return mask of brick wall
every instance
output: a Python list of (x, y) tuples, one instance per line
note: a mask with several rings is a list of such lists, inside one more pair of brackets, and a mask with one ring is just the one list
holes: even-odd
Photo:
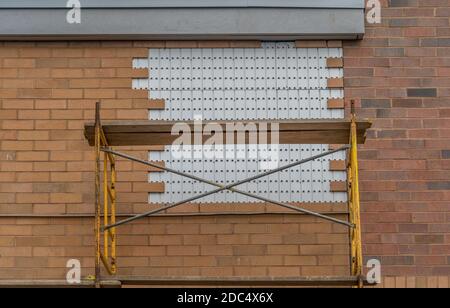
[[(93, 209), (93, 153), (84, 140), (83, 135), (84, 122), (93, 119), (95, 102), (101, 99), (103, 108), (102, 119), (144, 119), (151, 104), (146, 91), (132, 91), (131, 87), (132, 77), (148, 76), (148, 71), (132, 70), (132, 58), (147, 56), (147, 48), (134, 47), (132, 43), (1, 43), (0, 48), (0, 208), (0, 278), (63, 278), (61, 269), (70, 255), (83, 257), (92, 255), (91, 240), (82, 236), (91, 233), (82, 228), (88, 225), (86, 219), (56, 218), (65, 215), (78, 215), (91, 216)], [(122, 195), (121, 211), (129, 212), (147, 202), (147, 170), (131, 162), (121, 162), (118, 189)], [(136, 148), (127, 150), (144, 159), (147, 153)], [(84, 262), (85, 267), (89, 265), (90, 259)]]
[(376, 257), (382, 261), (384, 275), (389, 277), (385, 281), (385, 286), (437, 286), (440, 280), (442, 286), (448, 287), (448, 278), (450, 274), (450, 185), (449, 160), (450, 56), (450, 2), (446, 0), (392, 0), (383, 2), (383, 16), (381, 25), (368, 25), (364, 41), (344, 43), (346, 99), (360, 99), (359, 115), (376, 119), (368, 141), (361, 153), (361, 167), (363, 211), (364, 251), (366, 258)]
[[(83, 138), (83, 124), (93, 120), (95, 101), (102, 100), (102, 119), (146, 119), (154, 102), (149, 100), (147, 91), (132, 89), (132, 78), (148, 77), (148, 71), (132, 69), (132, 58), (147, 58), (149, 48), (206, 47), (256, 47), (258, 42), (160, 42), (21, 43), (3, 42), (0, 47), (0, 123), (1, 127), (0, 164), (0, 279), (65, 279), (67, 261), (72, 258), (81, 259), (84, 276), (93, 274), (93, 233), (94, 171), (93, 150)], [(190, 216), (192, 212), (237, 211), (235, 206), (204, 206), (201, 211), (195, 204), (170, 211), (170, 217), (156, 217), (118, 228), (119, 275), (158, 276), (290, 276), (349, 275), (347, 229), (306, 216), (285, 214), (277, 208), (263, 205), (241, 206), (238, 211), (273, 213), (261, 215)], [(142, 212), (152, 207), (147, 204), (148, 192), (153, 189), (147, 181), (148, 168), (121, 159), (118, 164), (118, 193), (119, 213), (125, 215)], [(346, 219), (346, 206), (325, 204), (312, 207), (317, 211), (327, 212), (341, 219)], [(142, 149), (120, 149), (146, 160), (147, 152)]]
[[(0, 216), (0, 278), (46, 278), (61, 279), (65, 277), (65, 263), (68, 258), (81, 258), (85, 274), (93, 274), (92, 263), (93, 156), (82, 135), (83, 122), (93, 119), (93, 106), (96, 100), (102, 99), (105, 119), (145, 119), (150, 104), (146, 93), (131, 90), (131, 79), (146, 73), (130, 70), (133, 57), (147, 57), (147, 48), (200, 46), (196, 42), (63, 43), (0, 43)], [(357, 99), (359, 116), (374, 118), (374, 128), (361, 152), (362, 208), (365, 259), (377, 257), (383, 262), (384, 287), (448, 287), (450, 272), (450, 214), (450, 163), (449, 122), (450, 110), (450, 43), (449, 0), (384, 0), (382, 25), (368, 25), (365, 40), (344, 43), (346, 100)], [(182, 212), (173, 217), (154, 217), (120, 229), (119, 266), (123, 275), (174, 275), (245, 276), (344, 275), (348, 274), (348, 243), (345, 229), (304, 216), (281, 214), (249, 216), (185, 216)], [(142, 212), (147, 207), (147, 169), (121, 160), (119, 167), (120, 213)], [(204, 47), (230, 47), (232, 42), (213, 42)], [(128, 149), (135, 155), (147, 155), (142, 149)]]

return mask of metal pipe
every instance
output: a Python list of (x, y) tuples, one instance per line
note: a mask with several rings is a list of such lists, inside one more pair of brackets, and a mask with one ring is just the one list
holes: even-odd
[(142, 218), (152, 215), (183, 204), (191, 202), (216, 193), (220, 192), (224, 190), (228, 190), (244, 194), (251, 197), (288, 208), (310, 215), (323, 219), (351, 227), (354, 228), (353, 224), (317, 213), (311, 211), (298, 208), (289, 205), (274, 201), (248, 193), (239, 191), (232, 188), (257, 179), (309, 162), (335, 153), (349, 149), (348, 144), (338, 149), (319, 154), (296, 162), (249, 178), (235, 183), (224, 186), (220, 184), (213, 182), (188, 174), (183, 173), (173, 169), (166, 167), (159, 166), (150, 162), (146, 161), (121, 153), (113, 151), (107, 148), (102, 148), (101, 150), (129, 160), (144, 164), (162, 170), (186, 177), (221, 188), (196, 196), (187, 199), (162, 208), (157, 209), (129, 218), (108, 226), (103, 227), (103, 230), (107, 230), (133, 221)]
[(100, 276), (101, 272), (100, 268), (101, 258), (101, 243), (100, 245), (101, 237), (101, 231), (100, 233), (101, 224), (100, 220), (101, 210), (100, 189), (101, 191), (100, 168), (100, 159), (101, 137), (100, 137), (102, 129), (100, 119), (100, 102), (96, 102), (95, 119), (95, 220), (94, 224), (95, 240), (95, 283), (96, 287), (100, 287)]
[[(110, 189), (111, 193), (111, 222), (112, 224), (116, 223), (116, 180), (117, 176), (116, 172), (115, 161), (111, 161), (111, 185)], [(110, 231), (111, 239), (111, 265), (112, 271), (114, 274), (117, 272), (116, 257), (117, 252), (116, 251), (116, 230), (117, 229), (113, 228), (108, 231)]]
[[(108, 214), (109, 216), (108, 203), (109, 205), (108, 198), (108, 156), (111, 154), (105, 153), (104, 154), (104, 160), (103, 181), (103, 193), (104, 197), (103, 210), (103, 223), (105, 226), (109, 224), (109, 219)], [(108, 260), (109, 256), (109, 245), (108, 232), (104, 232), (103, 241), (103, 255), (106, 260)]]
[[(283, 212), (275, 212), (271, 211), (267, 212), (264, 211), (260, 212), (216, 212), (178, 213), (174, 213), (151, 215), (154, 217), (162, 218), (169, 217), (191, 217), (214, 216), (224, 216), (245, 215), (249, 216), (268, 215), (304, 215), (303, 213)], [(61, 219), (69, 219), (73, 218), (86, 219), (95, 217), (95, 214), (0, 214), (0, 218), (29, 218), (44, 219), (48, 218)], [(335, 212), (321, 212), (321, 214), (326, 215), (347, 215), (350, 213), (347, 211), (337, 211)], [(134, 214), (118, 213), (115, 217), (133, 217), (136, 215)]]

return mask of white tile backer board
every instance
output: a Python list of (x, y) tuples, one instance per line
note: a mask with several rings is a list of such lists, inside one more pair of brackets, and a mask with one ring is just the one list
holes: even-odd
[[(135, 79), (132, 86), (136, 89), (148, 89), (150, 99), (165, 99), (165, 110), (150, 110), (149, 120), (189, 121), (199, 117), (206, 121), (211, 120), (324, 119), (339, 119), (344, 117), (344, 111), (327, 109), (328, 98), (343, 98), (343, 90), (327, 88), (327, 78), (343, 77), (343, 69), (326, 67), (326, 59), (332, 57), (342, 57), (342, 48), (296, 48), (294, 42), (263, 43), (261, 48), (232, 48), (150, 49), (148, 59), (136, 59), (133, 64), (135, 68), (149, 68), (149, 79)], [(330, 182), (346, 180), (345, 172), (330, 172), (328, 160), (345, 159), (344, 153), (337, 154), (239, 186), (239, 189), (284, 202), (346, 202), (346, 193), (331, 193)], [(240, 149), (247, 158), (211, 158), (207, 155), (178, 157), (176, 148), (167, 145), (164, 152), (151, 152), (149, 160), (164, 161), (167, 166), (224, 184), (228, 184), (263, 172), (261, 162), (265, 158), (249, 158), (252, 150), (261, 154), (263, 149)], [(168, 173), (152, 173), (148, 179), (152, 182), (165, 182), (165, 193), (151, 193), (148, 200), (152, 203), (172, 203), (215, 188), (211, 186)], [(327, 151), (329, 145), (279, 145), (279, 166)], [(259, 202), (253, 199), (229, 191), (199, 199), (199, 203)], [(188, 149), (185, 154), (202, 153), (209, 150), (199, 146)], [(228, 145), (225, 152), (233, 151), (238, 146)]]
[[(346, 193), (336, 193), (330, 192), (330, 181), (346, 181), (345, 172), (329, 172), (329, 160), (345, 159), (345, 153), (337, 153), (263, 178), (235, 187), (241, 190), (283, 202), (345, 202), (347, 198)], [(209, 155), (205, 158), (195, 158), (194, 151), (202, 152), (206, 150), (201, 146), (193, 146), (193, 149), (184, 150), (185, 156), (180, 158), (176, 155), (178, 150), (168, 146), (164, 152), (152, 151), (149, 157), (150, 161), (165, 161), (171, 168), (222, 184), (230, 184), (267, 171), (261, 163), (267, 155), (260, 154), (263, 149), (259, 149), (259, 159), (252, 158), (256, 155), (250, 155), (251, 151), (257, 149), (238, 149), (240, 146), (226, 145), (225, 152), (231, 153), (230, 158), (225, 155), (214, 158)], [(216, 188), (216, 187), (166, 172), (152, 172), (149, 176), (149, 182), (165, 182), (166, 193), (150, 193), (150, 203), (173, 203)], [(328, 146), (322, 145), (279, 145), (279, 165), (283, 166), (305, 158), (319, 154), (328, 150)], [(229, 192), (221, 192), (199, 200), (198, 203), (225, 203), (260, 202), (257, 200), (240, 194)], [(240, 158), (236, 153), (242, 150), (245, 154), (245, 158)]]

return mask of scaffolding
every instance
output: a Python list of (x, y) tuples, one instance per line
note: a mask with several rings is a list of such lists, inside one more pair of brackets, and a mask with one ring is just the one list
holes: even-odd
[[(163, 278), (151, 277), (116, 277), (121, 284), (146, 285), (167, 285), (266, 286), (342, 286), (363, 287), (366, 283), (363, 274), (363, 264), (361, 234), (358, 163), (358, 144), (364, 143), (367, 130), (372, 126), (368, 120), (357, 121), (353, 102), (352, 101), (351, 118), (347, 120), (274, 121), (278, 131), (280, 144), (344, 144), (342, 147), (274, 169), (235, 183), (224, 185), (147, 161), (113, 150), (112, 146), (139, 146), (170, 145), (178, 136), (172, 135), (172, 128), (175, 122), (161, 121), (110, 121), (103, 123), (100, 116), (100, 103), (96, 103), (95, 122), (85, 124), (85, 136), (91, 146), (95, 147), (96, 166), (95, 171), (95, 281), (97, 286), (101, 286), (101, 263), (109, 275), (117, 275), (116, 229), (120, 226), (167, 210), (226, 190), (305, 214), (348, 227), (349, 232), (351, 271), (347, 277), (304, 277), (282, 278), (211, 278), (193, 277), (187, 278), (167, 277)], [(347, 175), (349, 220), (346, 221), (243, 191), (235, 188), (240, 185), (285, 170), (298, 166), (341, 151), (347, 151)], [(217, 187), (216, 189), (116, 222), (116, 179), (116, 157), (119, 157)], [(221, 126), (224, 134), (230, 133), (225, 122), (213, 122)], [(191, 140), (195, 140), (194, 134), (196, 122), (188, 122), (192, 133)], [(271, 125), (269, 121), (259, 122), (265, 127)], [(101, 168), (101, 157), (103, 153), (103, 168)], [(245, 142), (249, 142), (250, 137), (246, 135)], [(223, 144), (227, 143), (224, 137)]]

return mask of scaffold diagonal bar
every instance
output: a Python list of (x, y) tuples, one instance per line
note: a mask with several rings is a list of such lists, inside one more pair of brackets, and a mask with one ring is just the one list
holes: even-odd
[(114, 151), (108, 148), (102, 148), (101, 151), (108, 153), (133, 161), (185, 177), (212, 185), (220, 188), (174, 203), (164, 207), (140, 214), (110, 225), (103, 227), (103, 230), (107, 230), (133, 221), (139, 219), (144, 218), (163, 211), (188, 203), (225, 190), (229, 190), (233, 192), (245, 195), (265, 202), (274, 204), (323, 219), (354, 228), (354, 225), (348, 222), (331, 217), (318, 213), (269, 199), (246, 192), (235, 189), (234, 187), (241, 185), (245, 183), (259, 179), (284, 170), (292, 168), (305, 163), (349, 149), (349, 145), (347, 145), (340, 148), (313, 156), (257, 175), (228, 185), (223, 185), (172, 169), (167, 167), (163, 167), (156, 164), (133, 157), (126, 154)]

